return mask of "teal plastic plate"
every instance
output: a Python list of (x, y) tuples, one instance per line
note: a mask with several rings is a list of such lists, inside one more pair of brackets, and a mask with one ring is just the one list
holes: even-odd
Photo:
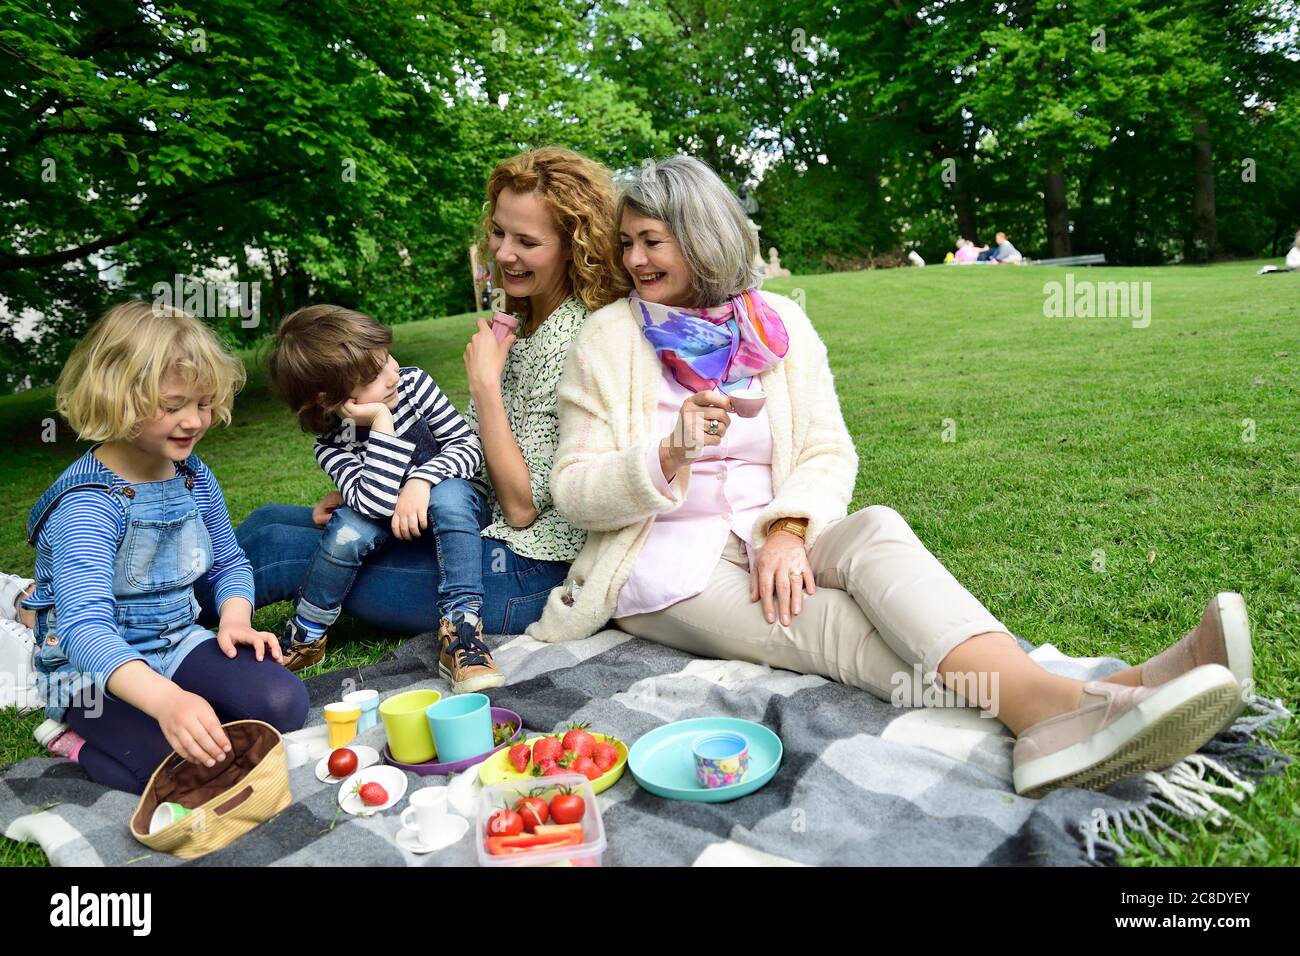
[[(723, 717), (705, 717), (675, 722), (659, 727), (640, 737), (630, 748), (627, 765), (640, 786), (659, 797), (697, 802), (725, 802), (745, 796), (764, 786), (778, 772), (784, 748), (778, 736), (765, 726), (749, 721)], [(711, 789), (700, 786), (695, 778), (693, 743), (701, 734), (728, 731), (743, 735), (750, 745), (750, 769), (745, 779), (737, 784)]]

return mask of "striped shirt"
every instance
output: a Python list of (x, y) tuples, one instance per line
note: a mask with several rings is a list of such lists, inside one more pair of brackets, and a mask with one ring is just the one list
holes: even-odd
[[(345, 423), (316, 439), (315, 455), (319, 464), (334, 482), (348, 507), (365, 516), (377, 519), (393, 516), (402, 485), (411, 477), (424, 479), (435, 485), (447, 478), (469, 479), (486, 494), (486, 488), (476, 477), (484, 461), (480, 441), (426, 371), (413, 367), (401, 367), (397, 406), (393, 411), (394, 436)], [(420, 464), (415, 458), (422, 421), (427, 428), (435, 445), (432, 456)]]
[[(77, 670), (107, 679), (119, 667), (133, 660), (144, 660), (141, 651), (156, 648), (128, 644), (118, 627), (113, 583), (116, 556), (127, 531), (125, 511), (117, 497), (94, 487), (67, 492), (52, 510), (37, 536), (36, 590), (24, 605), (36, 611), (54, 606), (61, 652)], [(235, 536), (220, 487), (208, 467), (192, 454), (188, 460), (195, 473), (193, 496), (211, 540), (214, 561), (207, 575), (217, 609), (231, 597), (242, 597), (254, 604), (253, 570)], [(93, 448), (64, 472), (118, 488), (130, 484), (93, 457)], [(167, 646), (165, 638), (157, 646)]]

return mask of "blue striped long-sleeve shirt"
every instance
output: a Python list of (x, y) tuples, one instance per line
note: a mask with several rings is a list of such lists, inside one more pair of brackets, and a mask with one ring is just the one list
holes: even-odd
[[(106, 683), (113, 671), (129, 661), (145, 659), (138, 648), (128, 643), (118, 628), (113, 583), (116, 556), (127, 530), (123, 507), (101, 489), (89, 488), (67, 492), (48, 516), (36, 540), (35, 592), (25, 603), (31, 609), (55, 608), (57, 633), (63, 654), (76, 669)], [(214, 561), (207, 575), (217, 609), (230, 597), (242, 597), (254, 604), (253, 569), (236, 538), (220, 487), (209, 469), (195, 456), (190, 457), (195, 469), (194, 498), (211, 540)], [(129, 484), (88, 452), (72, 468), (116, 488)]]
[[(367, 517), (378, 519), (393, 515), (402, 485), (411, 477), (426, 479), (433, 486), (447, 478), (464, 478), (482, 486), (477, 476), (484, 460), (480, 440), (427, 372), (415, 367), (400, 368), (397, 406), (393, 411), (394, 436), (344, 425), (316, 438), (315, 458), (336, 485), (348, 507)], [(410, 438), (420, 419), (426, 424), (438, 448), (424, 464), (411, 465), (418, 444)]]

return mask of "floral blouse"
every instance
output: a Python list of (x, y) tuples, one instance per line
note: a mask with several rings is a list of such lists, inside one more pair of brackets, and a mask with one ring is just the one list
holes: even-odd
[[(584, 323), (589, 312), (577, 298), (567, 298), (529, 338), (518, 338), (510, 349), (502, 378), (502, 397), (507, 420), (529, 471), (533, 503), (539, 515), (527, 528), (514, 528), (507, 522), (495, 492), (489, 496), (493, 521), (481, 532), (483, 537), (503, 541), (515, 554), (536, 560), (573, 562), (584, 544), (586, 533), (569, 525), (553, 505), (550, 489), (550, 474), (558, 444), (557, 389), (572, 340)], [(471, 400), (466, 418), (474, 433), (479, 434), (477, 410)], [(490, 488), (485, 460), (480, 474)]]

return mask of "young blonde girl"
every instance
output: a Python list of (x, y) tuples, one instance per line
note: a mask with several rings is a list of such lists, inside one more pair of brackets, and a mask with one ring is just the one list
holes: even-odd
[[(308, 698), (301, 682), (281, 666), (277, 637), (252, 628), (253, 580), (250, 565), (235, 539), (220, 487), (193, 449), (215, 419), (228, 425), (234, 396), (244, 381), (243, 369), (201, 322), (184, 313), (133, 300), (110, 309), (73, 351), (57, 383), (57, 407), (81, 439), (95, 442), (41, 497), (29, 515), (26, 535), (37, 550), (34, 593), (22, 603), (35, 613), (35, 668), (47, 700), (46, 715), (71, 727), (49, 743), (51, 751), (80, 762), (93, 780), (118, 789), (141, 792), (159, 763), (174, 749), (184, 758), (211, 767), (224, 760), (232, 747), (220, 723), (245, 718), (261, 719), (286, 732), (304, 723)], [(216, 633), (199, 626), (193, 587), (205, 577), (221, 619)]]

